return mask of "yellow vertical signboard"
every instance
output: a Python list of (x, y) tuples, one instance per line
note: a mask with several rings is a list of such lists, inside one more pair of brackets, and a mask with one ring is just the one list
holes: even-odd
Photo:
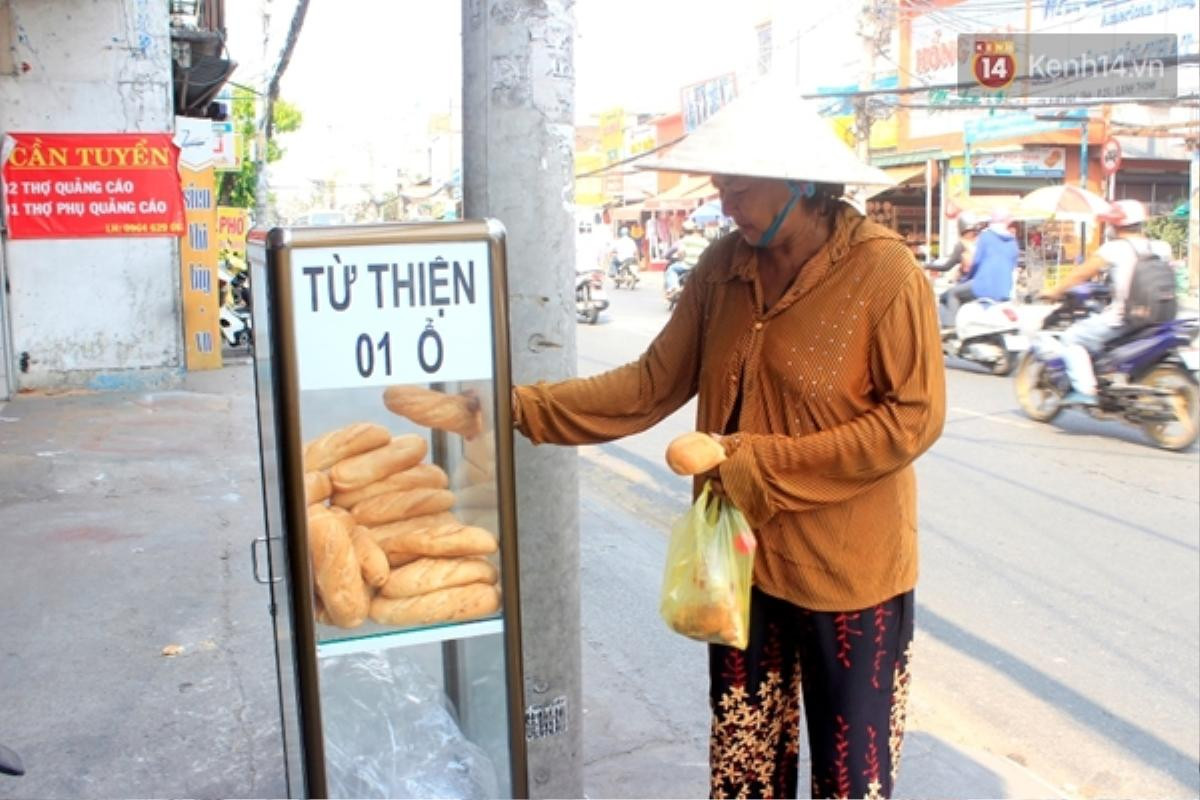
[(177, 135), (181, 134), (185, 144), (181, 149), (180, 164), (180, 178), (184, 197), (186, 232), (180, 241), (180, 256), (185, 361), (187, 370), (217, 369), (222, 366), (219, 324), (220, 298), (217, 264), (217, 219), (215, 189), (215, 172), (212, 159), (212, 121), (177, 118)]

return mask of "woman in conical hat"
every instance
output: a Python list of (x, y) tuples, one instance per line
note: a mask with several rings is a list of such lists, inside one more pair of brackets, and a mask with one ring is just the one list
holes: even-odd
[(710, 769), (712, 796), (797, 796), (800, 704), (808, 727), (812, 797), (887, 796), (892, 791), (904, 729), (917, 567), (915, 472), (911, 463), (941, 434), (945, 408), (943, 362), (935, 304), (923, 273), (899, 234), (867, 220), (843, 198), (847, 186), (882, 186), (890, 181), (878, 170), (861, 163), (806, 104), (773, 96), (746, 97), (725, 107), (649, 168), (710, 175), (737, 229), (707, 247), (663, 330), (639, 360), (594, 377), (516, 387), (513, 420), (534, 443), (591, 444), (641, 432), (698, 395), (696, 428), (719, 442), (722, 456), (698, 468), (693, 490), (709, 481), (745, 514), (757, 538), (748, 645), (744, 648), (709, 644), (711, 726)]

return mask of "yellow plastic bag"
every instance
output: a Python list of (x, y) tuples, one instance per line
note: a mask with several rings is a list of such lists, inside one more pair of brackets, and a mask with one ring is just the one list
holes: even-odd
[(748, 640), (749, 614), (753, 561), (756, 541), (743, 514), (729, 502), (712, 495), (710, 484), (706, 483), (701, 493), (688, 512), (674, 524), (668, 546), (660, 609), (661, 616), (670, 628), (685, 636), (707, 642), (745, 648)]

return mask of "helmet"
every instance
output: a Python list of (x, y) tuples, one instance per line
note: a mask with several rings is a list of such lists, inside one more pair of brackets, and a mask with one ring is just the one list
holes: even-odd
[(619, 236), (624, 236), (628, 235), (628, 228), (624, 226), (623, 226), (619, 228)]
[(674, 172), (733, 175), (883, 188), (894, 185), (894, 181), (879, 169), (862, 163), (851, 149), (835, 132), (829, 120), (819, 115), (816, 105), (799, 97), (797, 90), (768, 80), (724, 106), (665, 154), (636, 163), (637, 168)]
[(958, 215), (958, 230), (960, 235), (968, 232), (980, 230), (985, 225), (974, 212), (963, 212)]
[(1126, 199), (1113, 202), (1109, 212), (1099, 215), (1098, 218), (1102, 221), (1110, 223), (1117, 227), (1129, 227), (1145, 223), (1148, 217), (1145, 205), (1139, 201)]
[(690, 219), (686, 219), (682, 224), (682, 230), (686, 232), (691, 232), (697, 230), (697, 226), (695, 222)]

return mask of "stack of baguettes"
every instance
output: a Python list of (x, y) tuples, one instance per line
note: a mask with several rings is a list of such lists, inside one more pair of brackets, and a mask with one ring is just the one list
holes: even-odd
[[(428, 441), (417, 434), (395, 435), (383, 425), (361, 421), (326, 433), (305, 445), (304, 458), (309, 543), (316, 593), (318, 622), (353, 629), (370, 619), (379, 624), (407, 627), (473, 619), (491, 614), (500, 608), (499, 576), (495, 561), (497, 538), (489, 529), (465, 523), (454, 512), (455, 508), (477, 513), (479, 500), (459, 499), (449, 488), (449, 478), (442, 468), (426, 461)], [(451, 395), (415, 387), (391, 387), (383, 395), (387, 408), (420, 424), (457, 433), (465, 439), (464, 492), (495, 505), (494, 483), (488, 485), (493, 467), (487, 459), (490, 437), (481, 436), (483, 420), (474, 396)]]

